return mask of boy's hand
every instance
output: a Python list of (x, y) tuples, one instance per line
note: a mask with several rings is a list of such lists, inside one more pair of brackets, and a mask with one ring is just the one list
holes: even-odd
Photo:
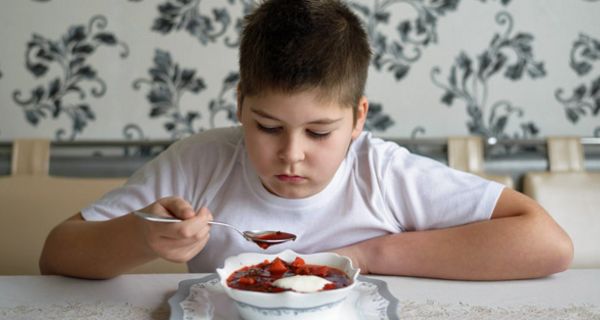
[(141, 211), (164, 216), (173, 216), (184, 221), (172, 223), (155, 222), (142, 220), (143, 230), (145, 241), (150, 250), (155, 254), (167, 260), (174, 262), (187, 262), (199, 253), (205, 246), (209, 238), (210, 227), (207, 221), (212, 220), (212, 214), (207, 208), (203, 207), (196, 213), (188, 202), (178, 197), (168, 197), (160, 199), (142, 210)]

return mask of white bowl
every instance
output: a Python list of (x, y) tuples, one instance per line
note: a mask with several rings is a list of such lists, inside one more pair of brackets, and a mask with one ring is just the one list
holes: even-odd
[[(339, 313), (341, 305), (356, 284), (359, 269), (353, 267), (349, 258), (333, 253), (300, 254), (288, 249), (279, 253), (273, 254), (245, 253), (225, 259), (224, 267), (216, 270), (220, 278), (220, 282), (228, 296), (233, 300), (241, 316), (247, 320), (275, 320), (291, 319), (295, 320), (314, 319), (335, 319)], [(308, 264), (324, 265), (337, 268), (345, 272), (353, 282), (347, 287), (308, 293), (302, 293), (291, 291), (287, 291), (276, 293), (270, 293), (242, 290), (229, 287), (226, 282), (228, 277), (235, 271), (243, 267), (261, 263), (266, 259), (272, 261), (276, 256), (289, 263), (299, 256)]]

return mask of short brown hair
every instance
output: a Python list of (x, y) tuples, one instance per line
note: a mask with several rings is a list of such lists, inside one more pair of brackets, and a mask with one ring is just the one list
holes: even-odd
[(317, 89), (322, 99), (334, 99), (343, 105), (356, 107), (364, 92), (371, 52), (367, 36), (358, 17), (344, 4), (338, 0), (266, 0), (250, 14), (246, 16), (241, 38), (239, 62), (240, 70), (240, 94), (250, 96), (259, 95), (268, 91), (294, 93), (309, 89)]

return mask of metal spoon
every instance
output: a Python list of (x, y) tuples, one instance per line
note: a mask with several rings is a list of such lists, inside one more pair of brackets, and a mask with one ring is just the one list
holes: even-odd
[[(254, 242), (261, 248), (266, 249), (272, 245), (283, 243), (289, 241), (293, 241), (297, 238), (294, 234), (278, 231), (261, 231), (257, 230), (247, 231), (242, 231), (231, 225), (226, 223), (214, 221), (209, 221), (208, 224), (223, 226), (231, 228), (243, 236), (246, 240)], [(180, 222), (183, 220), (173, 217), (165, 217), (139, 211), (132, 212), (137, 216), (148, 221), (172, 223), (176, 222)]]

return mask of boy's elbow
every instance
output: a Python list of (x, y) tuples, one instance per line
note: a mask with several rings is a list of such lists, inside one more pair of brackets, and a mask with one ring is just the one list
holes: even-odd
[(49, 234), (46, 239), (39, 258), (38, 261), (38, 267), (41, 275), (54, 275), (58, 274), (58, 273), (53, 266), (52, 252), (52, 245), (54, 232), (54, 228)]
[(554, 225), (551, 229), (553, 234), (547, 234), (547, 239), (551, 239), (550, 241), (546, 240), (548, 245), (547, 250), (549, 258), (547, 262), (548, 268), (548, 275), (551, 274), (561, 272), (566, 270), (570, 267), (574, 257), (574, 245), (570, 237), (559, 225), (552, 221)]
[(570, 236), (564, 230), (561, 226), (557, 224), (546, 211), (542, 209), (529, 215), (530, 229), (535, 236), (531, 240), (538, 244), (537, 249), (539, 260), (535, 264), (538, 269), (535, 273), (542, 277), (565, 271), (571, 266), (574, 256), (574, 246)]
[(56, 275), (57, 273), (56, 271), (55, 273), (47, 262), (43, 257), (41, 257), (38, 264), (39, 270), (41, 275)]
[(557, 242), (555, 250), (556, 250), (556, 254), (554, 266), (557, 270), (553, 273), (565, 271), (570, 267), (574, 257), (574, 246), (572, 240), (563, 230), (563, 234)]

